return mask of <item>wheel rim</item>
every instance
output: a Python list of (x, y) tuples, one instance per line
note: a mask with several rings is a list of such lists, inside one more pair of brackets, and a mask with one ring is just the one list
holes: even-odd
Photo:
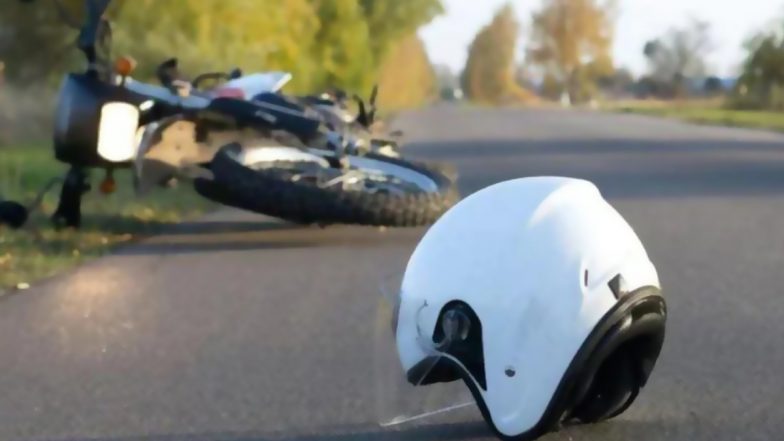
[(346, 155), (342, 158), (345, 169), (322, 167), (320, 163), (312, 161), (285, 161), (285, 165), (279, 161), (266, 163), (258, 162), (245, 165), (255, 170), (281, 173), (281, 178), (295, 182), (312, 184), (321, 188), (339, 189), (343, 191), (351, 191), (375, 194), (383, 194), (402, 195), (416, 193), (438, 193), (439, 187), (436, 181), (425, 173), (412, 168), (368, 157)]

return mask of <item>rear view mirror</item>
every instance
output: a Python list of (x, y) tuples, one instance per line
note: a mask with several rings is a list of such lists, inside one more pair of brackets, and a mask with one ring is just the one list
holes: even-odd
[(92, 64), (96, 62), (98, 55), (96, 52), (96, 48), (99, 38), (107, 32), (108, 22), (104, 21), (104, 15), (111, 1), (112, 0), (86, 0), (86, 20), (79, 34), (78, 41), (78, 46), (84, 53), (87, 58), (88, 63)]

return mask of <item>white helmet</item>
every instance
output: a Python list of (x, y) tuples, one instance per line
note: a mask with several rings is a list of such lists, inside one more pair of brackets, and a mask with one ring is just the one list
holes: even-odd
[(663, 344), (666, 310), (655, 269), (636, 233), (590, 182), (568, 178), (544, 177), (519, 179), (498, 184), (470, 196), (447, 212), (424, 236), (409, 261), (402, 283), (395, 327), (398, 354), (410, 383), (418, 386), (464, 379), (488, 424), (499, 436), (531, 439), (557, 428), (563, 421), (594, 422), (615, 416), (627, 409), (649, 377)]

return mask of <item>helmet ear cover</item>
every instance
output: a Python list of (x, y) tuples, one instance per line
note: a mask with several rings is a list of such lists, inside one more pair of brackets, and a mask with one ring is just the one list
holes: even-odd
[[(422, 385), (463, 379), (471, 392), (485, 420), (499, 438), (506, 440), (523, 440), (534, 439), (558, 428), (563, 422), (575, 420), (584, 423), (592, 423), (617, 416), (628, 408), (647, 381), (663, 344), (666, 315), (666, 304), (657, 287), (641, 288), (621, 296), (617, 303), (599, 322), (580, 348), (567, 369), (541, 419), (532, 429), (515, 436), (509, 436), (497, 431), (479, 387), (486, 391), (486, 383), (479, 382), (478, 372), (484, 381), (484, 361), (481, 350), (481, 323), (469, 306), (461, 302), (472, 314), (469, 340), (473, 333), (479, 331), (479, 343), (471, 348), (466, 344), (468, 339), (452, 344), (447, 352), (455, 358), (441, 356), (437, 362), (428, 357), (407, 372), (410, 383)], [(434, 342), (439, 336), (438, 325), (434, 334)], [(426, 365), (430, 372), (422, 371)], [(441, 317), (447, 309), (448, 305), (442, 311)]]
[(427, 357), (409, 370), (406, 377), (410, 383), (416, 385), (427, 385), (437, 383), (446, 383), (462, 379), (461, 373), (463, 370), (478, 383), (483, 390), (487, 388), (486, 383), (481, 322), (471, 307), (462, 301), (453, 301), (446, 304), (441, 310), (432, 335), (432, 340), (434, 344), (441, 352), (454, 358), (437, 355)]

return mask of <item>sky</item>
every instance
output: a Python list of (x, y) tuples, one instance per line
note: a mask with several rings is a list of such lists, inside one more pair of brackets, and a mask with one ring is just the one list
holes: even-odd
[[(616, 65), (627, 68), (637, 75), (645, 72), (647, 66), (642, 51), (645, 42), (662, 35), (670, 28), (688, 23), (691, 16), (709, 22), (715, 49), (707, 55), (708, 63), (714, 73), (723, 76), (734, 76), (743, 60), (743, 43), (756, 32), (772, 25), (779, 16), (784, 22), (784, 0), (619, 0), (620, 12), (618, 17), (613, 51)], [(530, 28), (530, 14), (541, 5), (541, 0), (443, 0), (447, 12), (436, 19), (420, 31), (432, 60), (435, 64), (445, 64), (458, 73), (464, 67), (467, 48), (478, 30), (490, 21), (496, 10), (506, 3), (512, 3), (522, 25), (521, 34), (522, 38), (518, 56), (521, 60), (524, 56), (525, 36)]]

